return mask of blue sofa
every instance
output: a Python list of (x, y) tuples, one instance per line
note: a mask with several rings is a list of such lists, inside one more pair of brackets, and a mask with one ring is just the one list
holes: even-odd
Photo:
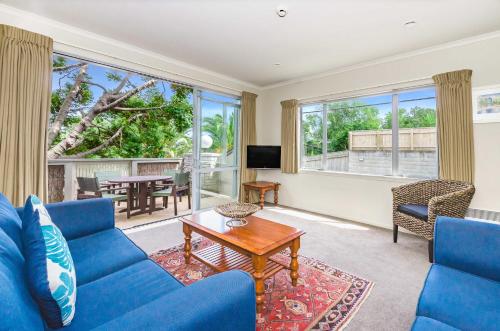
[[(71, 324), (63, 329), (68, 330), (241, 330), (255, 331), (255, 283), (249, 274), (239, 271), (232, 271), (219, 274), (185, 287), (171, 275), (147, 257), (147, 255), (114, 226), (114, 211), (112, 201), (105, 198), (49, 204), (46, 207), (54, 222), (60, 229), (67, 240), (75, 264), (77, 280), (77, 296), (75, 316)], [(47, 328), (40, 315), (38, 307), (29, 292), (25, 278), (21, 234), (22, 209), (15, 210), (0, 193), (0, 330), (43, 330)]]
[(424, 284), (417, 307), (417, 316), (412, 328), (413, 331), (428, 330), (442, 331), (463, 330), (500, 330), (500, 224), (485, 222), (444, 217), (438, 217), (435, 227), (434, 256), (435, 262), (431, 267)]

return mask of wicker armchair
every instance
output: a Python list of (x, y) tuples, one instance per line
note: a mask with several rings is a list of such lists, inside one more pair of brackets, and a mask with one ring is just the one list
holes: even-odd
[(396, 244), (398, 235), (398, 226), (402, 227), (428, 240), (429, 240), (429, 261), (433, 262), (433, 248), (434, 226), (437, 215), (464, 218), (476, 189), (472, 184), (458, 181), (440, 180), (427, 180), (392, 188), (393, 198), (393, 240)]

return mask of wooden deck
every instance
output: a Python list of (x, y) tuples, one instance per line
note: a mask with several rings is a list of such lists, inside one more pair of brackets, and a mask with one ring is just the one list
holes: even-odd
[[(183, 197), (182, 202), (178, 202), (178, 216), (174, 215), (174, 208), (173, 199), (169, 197), (169, 203), (167, 208), (153, 212), (150, 216), (148, 213), (136, 216), (132, 216), (128, 220), (125, 213), (119, 211), (126, 207), (126, 203), (121, 203), (120, 206), (115, 205), (115, 219), (116, 227), (122, 229), (126, 229), (137, 226), (159, 221), (176, 217), (189, 214), (192, 212), (188, 207), (187, 197)], [(157, 199), (157, 207), (162, 207), (161, 199)]]
[[(119, 212), (126, 207), (126, 203), (121, 203), (120, 206), (115, 205), (115, 226), (121, 229), (126, 229), (134, 227), (181, 216), (191, 214), (191, 209), (188, 208), (187, 198), (185, 195), (180, 203), (178, 200), (178, 216), (174, 215), (174, 209), (173, 200), (170, 196), (168, 208), (153, 212), (150, 216), (148, 213), (130, 217), (128, 220), (125, 212)], [(231, 198), (220, 195), (221, 196), (204, 196), (200, 202), (200, 206), (202, 209), (211, 208), (214, 206), (225, 203), (230, 202)], [(162, 207), (161, 199), (157, 199), (157, 206), (158, 208)]]

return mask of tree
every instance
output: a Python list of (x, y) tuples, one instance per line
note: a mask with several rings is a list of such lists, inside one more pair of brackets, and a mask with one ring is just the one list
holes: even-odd
[[(374, 106), (368, 105), (358, 101), (348, 102), (342, 101), (328, 104), (327, 115), (327, 151), (331, 152), (344, 151), (348, 149), (349, 132), (363, 130), (371, 130), (392, 129), (392, 113), (388, 112), (383, 119), (381, 118), (379, 109)], [(322, 112), (304, 114), (302, 125), (304, 140), (304, 152), (306, 156), (322, 155), (323, 128), (323, 124)], [(436, 118), (435, 109), (429, 108), (422, 108), (417, 106), (408, 110), (401, 108), (398, 113), (399, 119), (399, 127), (403, 128), (436, 127)]]
[(209, 134), (213, 141), (212, 145), (210, 149), (215, 152), (219, 153), (223, 152), (224, 140), (226, 144), (226, 151), (230, 151), (233, 149), (234, 137), (234, 111), (228, 116), (228, 124), (225, 124), (222, 114), (216, 114), (211, 117), (204, 117), (203, 119), (202, 132)]
[(305, 114), (302, 123), (303, 136), (304, 144), (304, 152), (306, 156), (313, 156), (322, 154), (322, 149), (323, 123), (321, 114), (313, 113)]
[[(436, 127), (436, 113), (435, 109), (429, 108), (423, 108), (416, 106), (408, 110), (404, 108), (400, 108), (398, 111), (398, 118), (399, 128), (408, 128), (431, 127)], [(388, 129), (392, 128), (392, 113), (387, 113), (384, 122), (384, 128)]]
[[(139, 80), (140, 84), (132, 83), (133, 74), (110, 70), (106, 72), (106, 82), (98, 82), (89, 75), (89, 64), (85, 62), (68, 63), (64, 57), (55, 57), (53, 69), (59, 76), (59, 86), (53, 90), (50, 121), (48, 132), (49, 149), (48, 154), (49, 158), (57, 158), (65, 156), (77, 157), (157, 157), (174, 156), (179, 151), (184, 151), (191, 147), (190, 139), (186, 134), (192, 123), (192, 106), (189, 100), (192, 90), (186, 87), (172, 85), (159, 80), (146, 78)], [(167, 100), (166, 93), (167, 89), (171, 89), (172, 97)], [(99, 96), (94, 96), (93, 90), (100, 91)]]
[(348, 149), (349, 131), (366, 130), (374, 130), (381, 129), (381, 121), (379, 117), (379, 111), (376, 107), (366, 105), (357, 101), (349, 103), (347, 102), (338, 102), (329, 104), (327, 116), (328, 126), (327, 130), (328, 144), (328, 152), (344, 151)]

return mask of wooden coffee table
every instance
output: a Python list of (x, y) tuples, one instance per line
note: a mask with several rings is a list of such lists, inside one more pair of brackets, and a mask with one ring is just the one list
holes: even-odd
[[(212, 210), (195, 213), (189, 216), (181, 217), (185, 237), (184, 252), (185, 263), (189, 264), (191, 256), (219, 272), (235, 269), (246, 271), (254, 276), (256, 288), (257, 313), (262, 311), (264, 300), (264, 280), (284, 269), (289, 269), (292, 285), (296, 287), (298, 276), (298, 251), (300, 247), (300, 238), (305, 232), (301, 230), (254, 216), (245, 217), (249, 224), (242, 227), (229, 227), (225, 224), (228, 219)], [(191, 237), (193, 231), (217, 243), (198, 252), (192, 252)], [(285, 265), (273, 259), (271, 256), (288, 247), (291, 251), (291, 260), (290, 265)]]

